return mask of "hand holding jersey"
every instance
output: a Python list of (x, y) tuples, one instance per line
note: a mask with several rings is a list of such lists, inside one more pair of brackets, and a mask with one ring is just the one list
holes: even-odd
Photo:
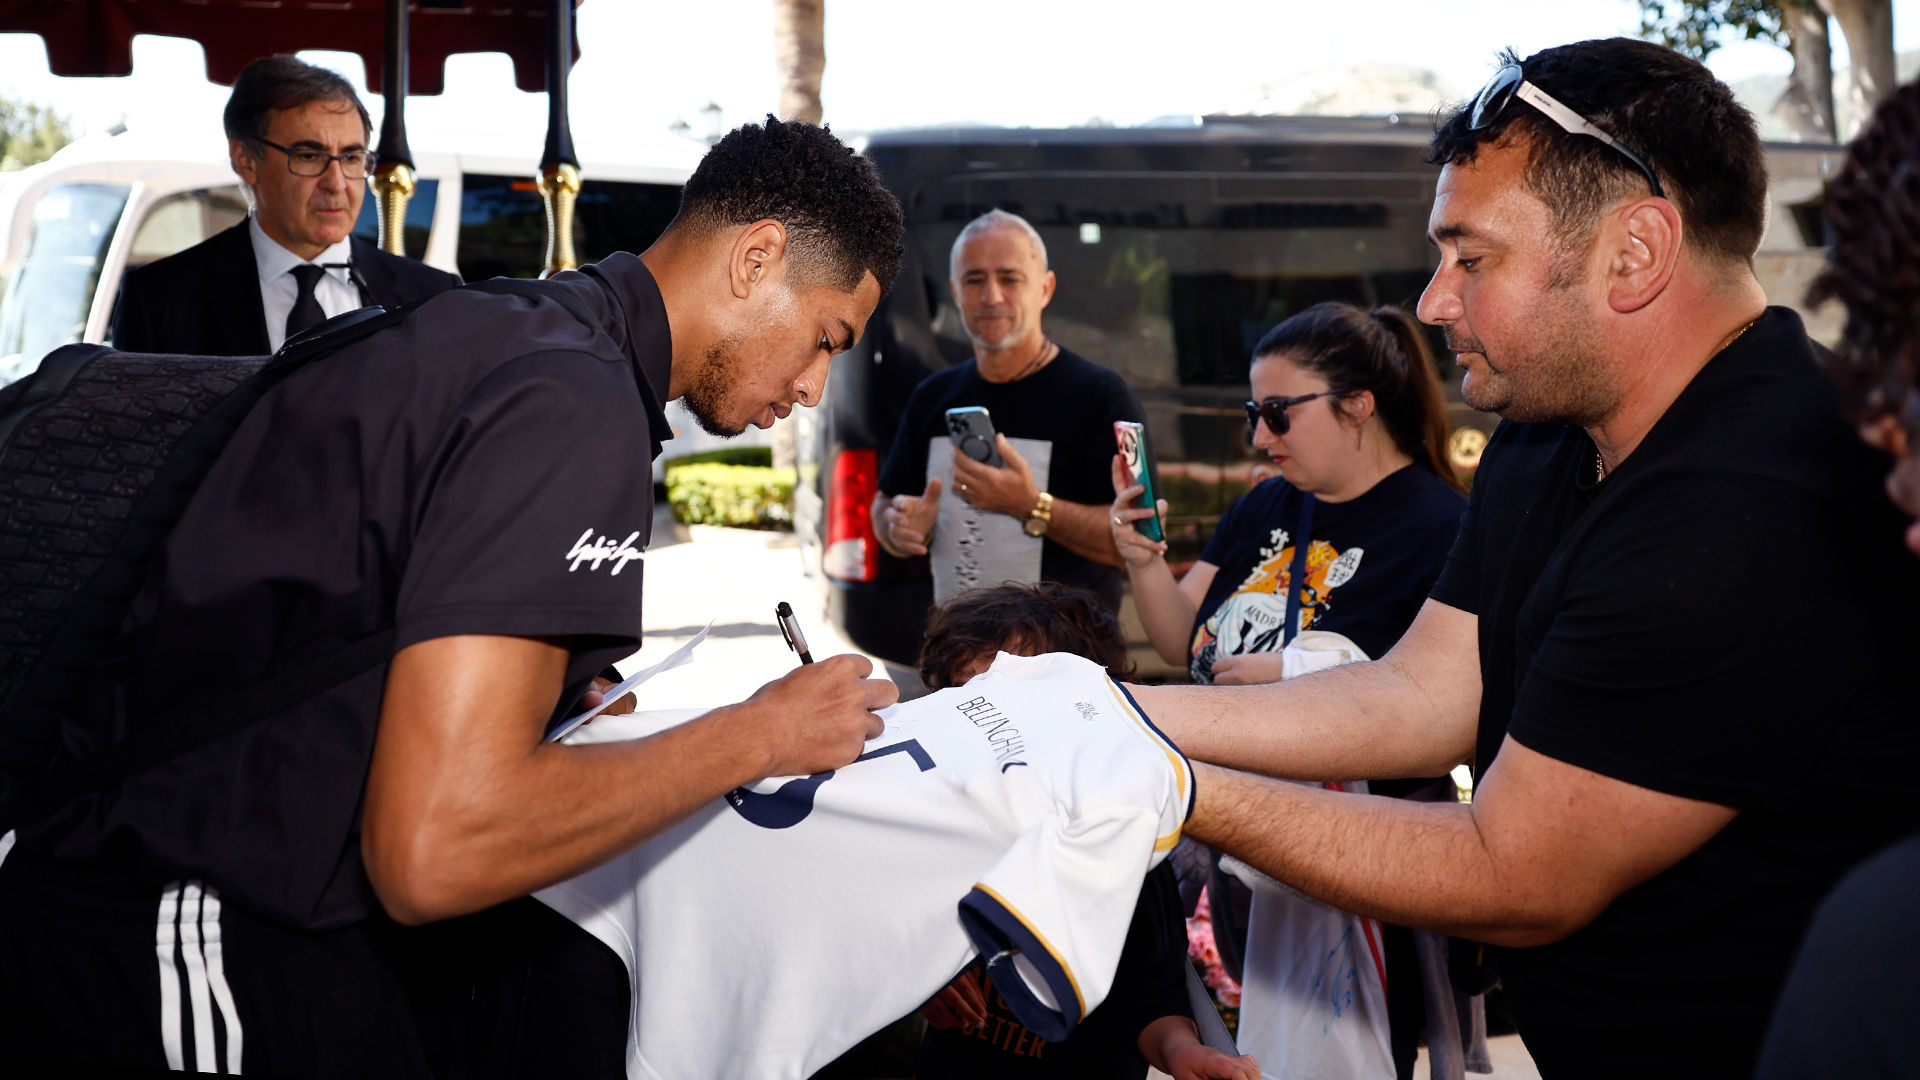
[(923, 1007), (922, 1011), (926, 1024), (932, 1028), (971, 1030), (978, 1028), (987, 1018), (986, 995), (979, 972), (971, 967), (962, 972)]
[(1221, 657), (1215, 661), (1213, 671), (1215, 685), (1246, 685), (1277, 682), (1286, 676), (1285, 657), (1281, 651), (1237, 654)]
[[(594, 678), (580, 700), (579, 707), (584, 710), (594, 709), (605, 703), (605, 694), (615, 686), (617, 682), (602, 675)], [(631, 713), (637, 706), (637, 699), (634, 694), (628, 693), (602, 710), (604, 713), (615, 714)]]

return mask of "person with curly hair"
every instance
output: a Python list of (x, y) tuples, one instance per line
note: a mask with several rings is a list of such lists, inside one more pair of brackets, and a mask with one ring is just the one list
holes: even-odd
[[(1063, 1041), (1049, 1044), (1024, 1027), (985, 978), (979, 963), (968, 968), (923, 1008), (926, 1028), (916, 1072), (920, 1080), (959, 1080), (976, 1077), (1143, 1080), (1150, 1065), (1177, 1080), (1257, 1080), (1261, 1072), (1250, 1056), (1230, 1056), (1201, 1043), (1186, 992), (1187, 929), (1170, 860), (1148, 872), (1130, 924), (1110, 996)], [(961, 685), (988, 669), (1001, 651), (1024, 657), (1064, 651), (1099, 663), (1117, 680), (1134, 673), (1118, 619), (1088, 590), (1043, 581), (1034, 585), (1010, 584), (964, 591), (930, 613), (918, 665), (921, 678), (931, 691)]]
[[(471, 1075), (624, 1076), (628, 988), (620, 960), (528, 895), (643, 843), (699, 806), (767, 775), (824, 772), (854, 761), (898, 692), (860, 656), (824, 658), (668, 734), (623, 746), (573, 747), (544, 738), (554, 724), (599, 699), (590, 678), (640, 645), (642, 557), (654, 515), (648, 462), (668, 435), (662, 404), (682, 396), (709, 429), (733, 434), (818, 401), (830, 360), (858, 339), (901, 259), (902, 211), (869, 162), (822, 127), (769, 119), (721, 138), (686, 185), (679, 214), (655, 244), (510, 293), (454, 288), (277, 385), (244, 418), (165, 542), (112, 657), (50, 741), (82, 759), (195, 704), (302, 688), (241, 732), (188, 751), (23, 827), (0, 872), (0, 1053), (59, 1062), (309, 1077), (419, 1077), (436, 1066)], [(334, 675), (324, 665), (349, 656), (367, 659)]]
[[(1460, 357), (1466, 403), (1505, 418), (1482, 458), (1448, 563), (1414, 623), (1385, 657), (1253, 687), (1141, 687), (1137, 701), (1196, 763), (1197, 802), (1188, 833), (1307, 895), (1361, 915), (1483, 942), (1542, 1077), (1750, 1075), (1772, 1007), (1819, 897), (1852, 866), (1920, 823), (1918, 590), (1880, 485), (1884, 467), (1842, 419), (1799, 316), (1769, 304), (1752, 266), (1767, 222), (1765, 155), (1751, 116), (1703, 64), (1648, 42), (1610, 38), (1509, 57), (1475, 99), (1439, 116), (1428, 157), (1440, 167), (1428, 228), (1439, 262), (1417, 310)], [(1279, 781), (1435, 775), (1466, 761), (1474, 767), (1473, 803), (1418, 804)]]
[[(1838, 302), (1845, 311), (1845, 330), (1825, 365), (1841, 390), (1842, 407), (1866, 440), (1895, 456), (1887, 481), (1888, 493), (1908, 515), (1920, 517), (1920, 295), (1920, 81), (1896, 88), (1848, 148), (1845, 163), (1826, 187), (1824, 209), (1832, 242), (1826, 266), (1809, 290), (1808, 303)], [(1756, 1074), (1759, 1079), (1920, 1077), (1920, 1056), (1913, 1051), (1912, 1022), (1920, 1012), (1920, 921), (1913, 918), (1915, 898), (1920, 896), (1920, 838), (1919, 832), (1888, 848), (1850, 873), (1821, 904), (1780, 997)], [(1920, 555), (1920, 522), (1905, 528), (1906, 545)]]
[[(1897, 463), (1888, 478), (1888, 494), (1909, 514), (1920, 518), (1920, 305), (1920, 82), (1899, 87), (1876, 111), (1871, 121), (1849, 146), (1845, 164), (1826, 189), (1823, 209), (1832, 241), (1828, 263), (1809, 289), (1808, 304), (1839, 302), (1847, 313), (1842, 338), (1826, 363), (1842, 393), (1842, 405), (1868, 441), (1894, 455)], [(1906, 531), (1906, 544), (1920, 555), (1920, 522)]]

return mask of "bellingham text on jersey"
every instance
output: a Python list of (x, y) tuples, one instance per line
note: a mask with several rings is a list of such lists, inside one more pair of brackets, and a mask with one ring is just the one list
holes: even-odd
[(994, 751), (996, 763), (1000, 765), (1003, 772), (1009, 767), (1028, 764), (1018, 758), (1025, 748), (1019, 729), (1013, 727), (999, 709), (983, 695), (959, 703), (955, 706), (974, 726), (985, 734)]

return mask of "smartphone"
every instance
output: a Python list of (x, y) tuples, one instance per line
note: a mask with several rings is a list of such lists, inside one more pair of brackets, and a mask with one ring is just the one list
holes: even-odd
[(989, 412), (985, 407), (955, 407), (946, 411), (945, 418), (954, 445), (967, 457), (994, 467), (1005, 467), (1005, 461), (997, 452), (994, 429)]
[(1149, 539), (1156, 542), (1164, 541), (1164, 531), (1158, 507), (1158, 495), (1155, 480), (1157, 471), (1147, 430), (1143, 424), (1130, 421), (1115, 421), (1113, 425), (1117, 448), (1132, 482), (1145, 488), (1136, 505), (1154, 510), (1153, 516), (1134, 522), (1135, 528)]

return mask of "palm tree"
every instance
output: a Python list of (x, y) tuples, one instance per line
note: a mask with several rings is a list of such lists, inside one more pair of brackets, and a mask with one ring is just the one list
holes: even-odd
[(1851, 68), (1847, 92), (1855, 127), (1865, 125), (1874, 108), (1896, 87), (1895, 54), (1893, 43), (1891, 0), (1818, 0), (1820, 8), (1838, 24), (1847, 43), (1851, 59)]
[(823, 114), (820, 93), (825, 62), (824, 45), (824, 0), (774, 0), (775, 57), (781, 83), (779, 111), (782, 118), (816, 124), (821, 122)]
[[(820, 124), (823, 115), (820, 93), (825, 62), (824, 45), (824, 0), (774, 0), (775, 59), (780, 78), (779, 114), (785, 119)], [(796, 457), (794, 417), (776, 423), (771, 433), (773, 464), (778, 468), (792, 468)]]

